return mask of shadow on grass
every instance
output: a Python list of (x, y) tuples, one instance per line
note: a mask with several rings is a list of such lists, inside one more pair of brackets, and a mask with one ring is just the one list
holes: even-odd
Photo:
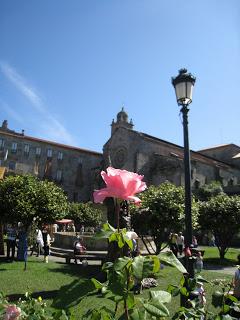
[(101, 266), (89, 265), (85, 267), (81, 266), (83, 265), (70, 264), (66, 264), (59, 268), (55, 268), (49, 269), (50, 272), (68, 274), (75, 276), (79, 276), (82, 278), (89, 279), (93, 277), (99, 280), (100, 281), (105, 281), (106, 279), (106, 275), (105, 273), (101, 271)]
[[(32, 293), (31, 296), (32, 297), (36, 299), (39, 297), (40, 297), (45, 300), (48, 299), (52, 299), (57, 296), (58, 292), (58, 290), (53, 290), (49, 291), (41, 291)], [(20, 299), (25, 300), (25, 295), (23, 294), (9, 294), (11, 295), (7, 295), (7, 297), (8, 301), (13, 302), (14, 302)]]
[(96, 294), (96, 291), (95, 287), (90, 279), (86, 279), (88, 280), (75, 280), (71, 283), (68, 285), (62, 286), (59, 291), (52, 304), (52, 307), (60, 309), (67, 309), (76, 305), (87, 295), (91, 295)]
[(101, 282), (106, 281), (106, 274), (101, 271), (101, 266), (88, 265), (87, 267), (83, 267), (82, 265), (68, 264), (60, 269), (51, 269), (50, 272), (59, 272), (68, 274), (76, 276), (77, 275), (79, 276), (79, 280), (75, 280), (69, 284), (61, 287), (59, 291), (52, 304), (52, 307), (60, 309), (67, 309), (76, 305), (85, 297), (91, 295), (96, 294), (96, 290), (90, 278), (94, 278)]
[(236, 266), (237, 263), (236, 260), (232, 259), (221, 259), (217, 257), (215, 258), (216, 257), (213, 257), (209, 258), (205, 258), (204, 260), (204, 264), (210, 265), (214, 265), (218, 267), (220, 269), (226, 267), (232, 267)]

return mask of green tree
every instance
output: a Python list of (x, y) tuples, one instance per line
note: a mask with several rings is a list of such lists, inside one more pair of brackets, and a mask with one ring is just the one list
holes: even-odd
[(67, 214), (68, 204), (67, 199), (62, 189), (51, 182), (47, 181), (41, 181), (35, 177), (30, 175), (24, 175), (22, 176), (10, 176), (0, 181), (0, 203), (1, 221), (9, 223), (18, 222), (22, 222), (26, 228), (35, 220), (39, 222), (50, 222), (63, 217)]
[(216, 196), (220, 194), (224, 194), (223, 188), (220, 182), (218, 181), (212, 181), (211, 183), (207, 184), (204, 185), (195, 191), (195, 195), (198, 200), (202, 201), (206, 201), (210, 199), (212, 197)]
[(94, 227), (99, 226), (102, 220), (102, 211), (99, 209), (93, 207), (92, 203), (78, 203), (72, 202), (74, 203), (70, 203), (69, 208), (68, 218), (74, 220), (75, 225), (83, 225), (86, 227)]
[(201, 202), (199, 210), (199, 217), (198, 221), (200, 226), (202, 230), (206, 230), (210, 231), (214, 234), (219, 252), (220, 258), (223, 259), (226, 253), (232, 239), (235, 234), (239, 231), (240, 217), (240, 196), (229, 196), (225, 195), (218, 195), (205, 202)]
[[(131, 206), (130, 210), (132, 217), (132, 224), (135, 230), (141, 237), (147, 248), (147, 244), (144, 235), (151, 234), (153, 238), (156, 248), (157, 255), (161, 251), (163, 243), (168, 240), (169, 231), (177, 232), (184, 229), (184, 187), (177, 187), (173, 184), (167, 182), (157, 186), (151, 186), (144, 192), (140, 196), (142, 203), (140, 208)], [(193, 225), (197, 226), (197, 206), (193, 197), (192, 206)]]

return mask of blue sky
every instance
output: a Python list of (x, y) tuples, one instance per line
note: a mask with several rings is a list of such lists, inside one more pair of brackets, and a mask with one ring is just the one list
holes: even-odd
[(240, 145), (239, 127), (240, 111), (240, 0), (90, 0), (56, 0), (26, 1), (0, 0), (0, 121), (8, 119), (9, 127), (17, 131), (25, 130), (26, 135), (47, 139), (101, 152), (103, 145), (110, 136), (110, 123), (123, 106), (135, 125), (134, 129), (183, 146), (183, 137), (181, 121), (170, 77), (177, 75), (180, 68), (185, 67), (197, 77), (189, 118), (190, 147), (194, 150), (225, 143), (233, 143)]

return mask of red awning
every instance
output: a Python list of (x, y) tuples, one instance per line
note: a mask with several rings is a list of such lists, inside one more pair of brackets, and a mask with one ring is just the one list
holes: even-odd
[(64, 219), (60, 220), (56, 220), (56, 223), (59, 224), (68, 224), (73, 222), (73, 220), (67, 219)]

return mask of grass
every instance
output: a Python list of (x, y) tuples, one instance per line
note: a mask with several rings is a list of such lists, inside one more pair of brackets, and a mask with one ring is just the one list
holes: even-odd
[(229, 248), (226, 254), (224, 259), (220, 259), (219, 254), (218, 248), (216, 247), (201, 246), (200, 248), (204, 250), (205, 250), (204, 257), (204, 262), (207, 264), (212, 264), (220, 266), (234, 266), (239, 263), (238, 262), (237, 257), (239, 253), (240, 255), (240, 250), (236, 248)]
[[(81, 314), (84, 314), (90, 308), (104, 306), (113, 310), (115, 306), (113, 302), (104, 298), (100, 295), (91, 295), (85, 296), (86, 293), (92, 291), (93, 287), (90, 278), (93, 277), (103, 280), (103, 274), (98, 266), (89, 266), (86, 268), (82, 268), (81, 265), (59, 263), (50, 261), (47, 265), (40, 260), (34, 257), (30, 257), (28, 263), (26, 271), (23, 271), (25, 263), (21, 262), (8, 263), (4, 262), (0, 262), (0, 291), (4, 292), (12, 301), (17, 299), (26, 292), (30, 292), (36, 297), (40, 296), (46, 300), (47, 304), (53, 308), (64, 308), (62, 309), (72, 308), (77, 315), (77, 319), (81, 319)], [(166, 290), (169, 284), (178, 285), (181, 275), (175, 268), (165, 267), (160, 273), (158, 279), (159, 286), (153, 289)], [(174, 297), (172, 302), (168, 307), (172, 315), (175, 311), (179, 306), (179, 297)], [(216, 278), (216, 272), (204, 271), (200, 274), (208, 280), (212, 280)], [(210, 297), (213, 289), (210, 285), (206, 284), (205, 289), (207, 293), (208, 301), (210, 301)], [(231, 275), (225, 275), (217, 272), (217, 278), (224, 278), (231, 280)], [(148, 290), (144, 290), (140, 297), (148, 297)], [(206, 255), (210, 254), (207, 249)]]

